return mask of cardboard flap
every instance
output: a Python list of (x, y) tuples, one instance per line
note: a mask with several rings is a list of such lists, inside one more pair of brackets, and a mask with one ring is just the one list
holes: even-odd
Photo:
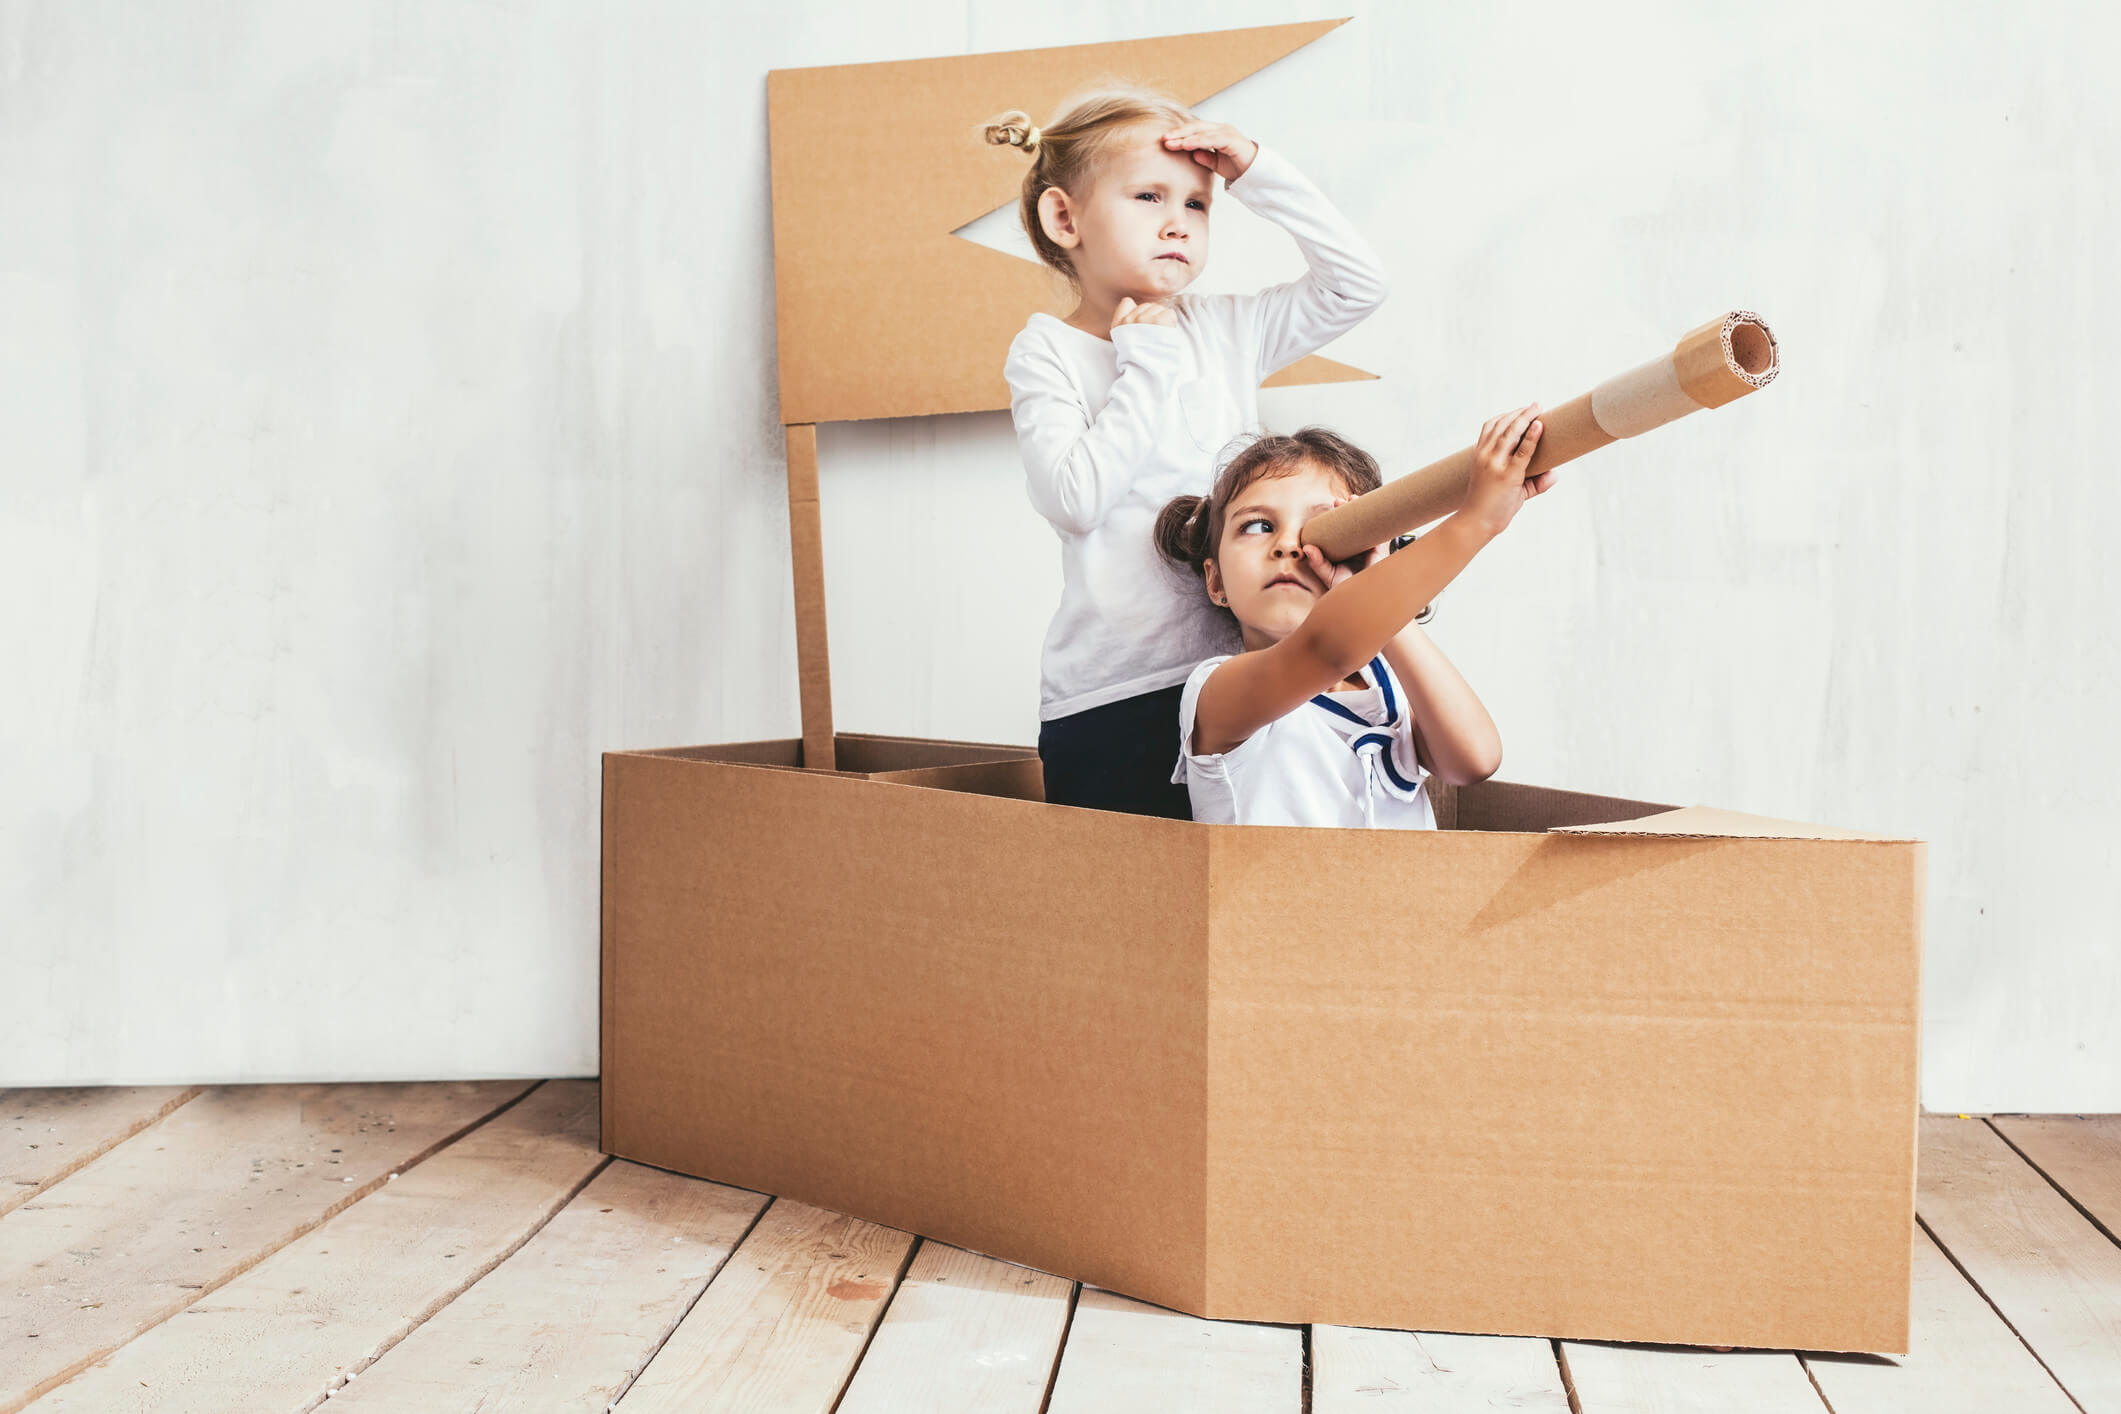
[(1560, 833), (1628, 833), (1701, 838), (1716, 837), (1903, 842), (1911, 842), (1906, 837), (1867, 833), (1836, 827), (1789, 821), (1696, 805), (1630, 820), (1556, 827)]
[(1542, 833), (1569, 826), (1600, 824), (1663, 814), (1674, 809), (1669, 805), (1490, 779), (1463, 787), (1438, 789), (1432, 776), (1430, 789), (1437, 804), (1439, 825), (1447, 829), (1489, 832)]
[(907, 785), (995, 797), (1044, 803), (1042, 763), (1034, 756), (1027, 759), (996, 760), (870, 772), (869, 779), (889, 784)]

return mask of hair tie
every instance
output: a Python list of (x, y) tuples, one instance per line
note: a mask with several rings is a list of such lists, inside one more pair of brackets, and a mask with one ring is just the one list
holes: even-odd
[(1026, 154), (1035, 154), (1042, 140), (1042, 132), (1040, 128), (1033, 126), (1026, 130), (1021, 145)]

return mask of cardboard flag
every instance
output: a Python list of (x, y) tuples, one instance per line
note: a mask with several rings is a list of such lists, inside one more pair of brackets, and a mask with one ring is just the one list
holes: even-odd
[[(985, 143), (980, 126), (991, 116), (1020, 107), (1042, 120), (1073, 94), (1105, 83), (1150, 88), (1191, 106), (1303, 46), (1346, 21), (1340, 19), (1101, 44), (898, 62), (772, 71), (768, 81), (781, 422), (790, 424), (1004, 409), (1010, 404), (1001, 368), (1010, 342), (1032, 312), (1053, 305), (1056, 275), (1045, 268), (957, 237), (955, 230), (1017, 197), (1026, 169), (1022, 152)], [(1269, 386), (1374, 378), (1373, 374), (1313, 355), (1272, 376)]]

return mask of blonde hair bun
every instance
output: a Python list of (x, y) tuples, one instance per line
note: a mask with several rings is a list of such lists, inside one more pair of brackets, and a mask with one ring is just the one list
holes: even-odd
[(1028, 154), (1036, 154), (1041, 140), (1041, 130), (1033, 125), (1028, 114), (1020, 110), (1012, 110), (987, 123), (984, 128), (985, 137), (990, 144), (1020, 147)]

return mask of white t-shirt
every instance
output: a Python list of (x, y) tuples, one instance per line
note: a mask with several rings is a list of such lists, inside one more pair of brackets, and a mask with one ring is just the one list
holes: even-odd
[(1404, 691), (1380, 655), (1370, 662), (1365, 690), (1321, 694), (1224, 753), (1195, 754), (1190, 750), (1198, 695), (1227, 655), (1200, 663), (1187, 679), (1179, 708), (1179, 758), (1172, 780), (1188, 786), (1194, 820), (1209, 823), (1358, 828), (1435, 829), (1436, 821), (1426, 789), (1427, 772), (1418, 763)]
[(1209, 491), (1220, 453), (1258, 426), (1257, 390), (1262, 380), (1354, 326), (1383, 301), (1387, 285), (1370, 247), (1312, 184), (1272, 150), (1264, 147), (1228, 193), (1291, 233), (1309, 266), (1303, 278), (1249, 295), (1177, 295), (1171, 300), (1177, 328), (1126, 324), (1107, 341), (1044, 313), (1034, 314), (1012, 343), (1005, 368), (1031, 502), (1060, 536), (1063, 564), (1063, 595), (1047, 632), (1042, 659), (1041, 720), (1050, 720), (1179, 683), (1200, 659), (1239, 647), (1233, 622), (1209, 604), (1198, 577), (1161, 559), (1151, 542), (1155, 517), (1171, 498)]

